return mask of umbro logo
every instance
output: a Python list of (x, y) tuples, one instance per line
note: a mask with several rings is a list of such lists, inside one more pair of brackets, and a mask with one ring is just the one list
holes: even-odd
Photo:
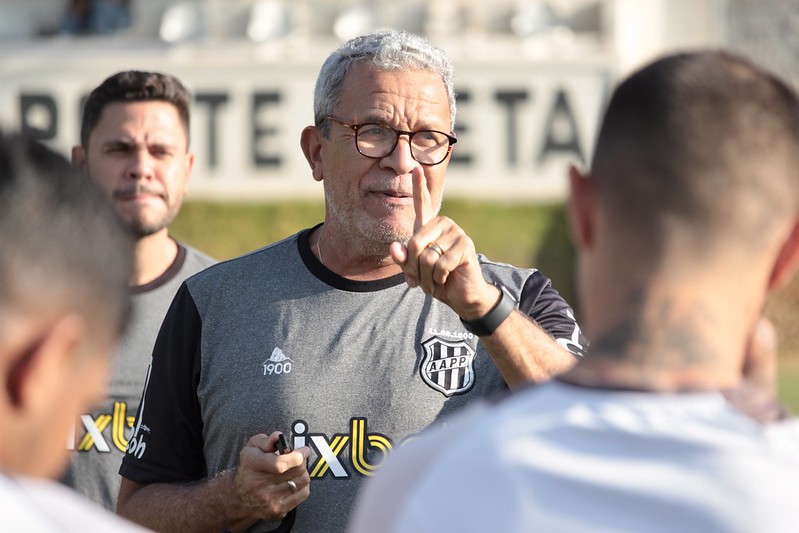
[(292, 359), (285, 355), (285, 354), (280, 347), (275, 347), (270, 356), (262, 365), (263, 367), (264, 376), (269, 375), (276, 375), (287, 374), (292, 371), (294, 363)]

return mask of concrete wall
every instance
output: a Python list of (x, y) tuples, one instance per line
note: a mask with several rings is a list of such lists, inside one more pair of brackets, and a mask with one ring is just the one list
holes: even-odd
[(728, 4), (724, 19), (726, 30), (724, 41), (729, 47), (745, 54), (789, 80), (795, 86), (799, 87), (799, 0), (727, 0)]

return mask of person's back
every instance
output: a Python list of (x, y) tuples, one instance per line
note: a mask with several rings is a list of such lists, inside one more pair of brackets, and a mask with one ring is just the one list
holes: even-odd
[[(603, 122), (589, 175), (571, 170), (570, 218), (578, 251), (580, 309), (591, 344), (590, 356), (554, 382), (529, 388), (494, 407), (451, 420), (445, 429), (419, 438), (388, 460), (359, 503), (352, 531), (419, 531), (732, 531), (795, 532), (796, 481), (799, 477), (799, 421), (761, 421), (731, 402), (726, 392), (741, 387), (752, 343), (759, 331), (767, 291), (784, 283), (794, 272), (799, 256), (799, 100), (784, 83), (743, 59), (720, 52), (697, 52), (666, 57), (635, 73), (615, 90)], [(435, 504), (446, 494), (449, 506)]]
[[(555, 381), (514, 394), (495, 407), (450, 420), (448, 430), (427, 435), (423, 446), (410, 446), (399, 465), (388, 461), (360, 503), (352, 532), (374, 531), (377, 523), (387, 523), (382, 532), (498, 531), (507, 532), (539, 531), (579, 533), (583, 531), (710, 532), (786, 532), (794, 530), (797, 477), (799, 473), (799, 421), (789, 421), (765, 427), (734, 409), (719, 392), (672, 393), (602, 390)], [(445, 494), (447, 503), (441, 508), (437, 507)]]

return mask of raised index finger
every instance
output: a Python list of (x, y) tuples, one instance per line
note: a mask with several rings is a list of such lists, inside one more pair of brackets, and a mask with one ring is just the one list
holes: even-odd
[(415, 233), (428, 222), (434, 215), (434, 211), (430, 192), (427, 185), (423, 170), (419, 165), (412, 170), (413, 197), (415, 214), (414, 229)]

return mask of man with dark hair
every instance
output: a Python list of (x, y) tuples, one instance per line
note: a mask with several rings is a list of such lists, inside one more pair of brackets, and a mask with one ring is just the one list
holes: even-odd
[(591, 356), (552, 382), (527, 388), (491, 408), (481, 406), (452, 418), (444, 429), (426, 434), (393, 455), (363, 493), (352, 523), (352, 532), (542, 531), (551, 532), (626, 531), (787, 532), (796, 530), (797, 481), (799, 477), (799, 421), (752, 416), (727, 398), (750, 400), (745, 405), (763, 405), (744, 381), (768, 340), (761, 315), (768, 291), (787, 282), (799, 262), (799, 100), (785, 83), (739, 56), (713, 51), (673, 55), (656, 61), (630, 76), (614, 92), (601, 128), (590, 172), (571, 171), (570, 218), (578, 251), (579, 295), (587, 333), (592, 342)]
[(69, 455), (63, 444), (76, 417), (103, 396), (114, 342), (125, 326), (131, 308), (126, 286), (131, 271), (132, 243), (102, 194), (92, 185), (74, 173), (65, 159), (34, 141), (0, 134), (0, 389), (0, 421), (0, 522), (4, 531), (137, 531), (141, 530), (75, 495), (72, 491), (50, 480), (63, 473)]
[(170, 237), (168, 228), (179, 212), (193, 167), (194, 156), (189, 150), (190, 94), (176, 77), (158, 73), (135, 71), (124, 71), (111, 76), (91, 92), (85, 104), (81, 129), (81, 144), (73, 148), (72, 162), (104, 191), (135, 240), (132, 276), (129, 281), (134, 306), (131, 326), (120, 341), (110, 381), (110, 398), (90, 413), (82, 415), (72, 445), (77, 450), (64, 481), (86, 496), (110, 509), (114, 509), (120, 481), (118, 469), (129, 439), (157, 333), (170, 302), (183, 280), (213, 263), (212, 259)]
[[(419, 36), (388, 30), (350, 40), (329, 56), (319, 74), (314, 101), (315, 124), (304, 129), (300, 141), (313, 178), (325, 187), (325, 222), (245, 256), (208, 269), (184, 283), (166, 317), (154, 351), (152, 371), (129, 450), (123, 462), (118, 512), (160, 530), (252, 528), (252, 532), (292, 528), (294, 532), (343, 531), (360, 481), (374, 473), (385, 455), (443, 415), (479, 398), (522, 385), (527, 380), (544, 380), (576, 363), (580, 333), (570, 308), (540, 271), (492, 262), (476, 253), (473, 242), (453, 220), (438, 215), (448, 161), (454, 142), (455, 102), (452, 65), (443, 52)], [(285, 432), (295, 452), (275, 455), (280, 432)]]

